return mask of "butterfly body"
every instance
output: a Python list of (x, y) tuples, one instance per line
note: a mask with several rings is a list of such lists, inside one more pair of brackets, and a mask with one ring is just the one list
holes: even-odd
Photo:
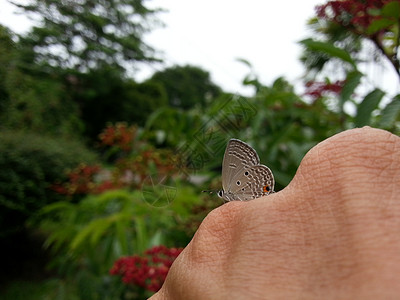
[(236, 201), (234, 200), (244, 201), (251, 200), (274, 192), (274, 178), (270, 169), (266, 166), (260, 164), (260, 160), (255, 150), (247, 144), (237, 139), (231, 139), (228, 143), (224, 156), (222, 168), (222, 183), (223, 189), (218, 192), (218, 196), (222, 198), (226, 201)]

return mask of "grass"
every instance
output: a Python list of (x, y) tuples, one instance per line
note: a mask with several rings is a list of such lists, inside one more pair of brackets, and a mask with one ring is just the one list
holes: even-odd
[(60, 279), (49, 279), (41, 281), (36, 282), (28, 281), (15, 281), (8, 283), (6, 287), (1, 290), (0, 295), (0, 300), (68, 300), (77, 300), (79, 299), (76, 294), (76, 292), (73, 287), (71, 287), (64, 281)]

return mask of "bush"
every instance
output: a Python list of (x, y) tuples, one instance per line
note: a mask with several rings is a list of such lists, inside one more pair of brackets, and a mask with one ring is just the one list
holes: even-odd
[[(148, 189), (145, 191), (111, 190), (98, 195), (89, 195), (78, 203), (62, 201), (45, 206), (41, 211), (39, 224), (35, 224), (47, 237), (44, 247), (52, 249), (54, 256), (49, 266), (57, 269), (59, 275), (69, 280), (71, 285), (76, 286), (81, 299), (120, 299), (115, 296), (132, 288), (137, 289), (129, 284), (129, 289), (121, 283), (119, 278), (110, 275), (109, 271), (117, 259), (121, 257), (142, 254), (149, 248), (156, 245), (164, 245), (169, 248), (184, 246), (188, 243), (192, 236), (188, 236), (183, 230), (182, 224), (192, 221), (192, 207), (201, 203), (198, 193), (191, 187), (176, 181), (175, 189), (176, 195), (171, 192), (172, 198), (170, 204), (159, 207), (153, 205), (146, 200), (145, 193), (157, 193)], [(165, 271), (169, 265), (166, 261), (160, 268)], [(141, 279), (145, 281), (150, 280), (146, 274), (142, 274)], [(156, 277), (157, 287), (164, 277)], [(156, 285), (151, 285), (151, 289), (146, 291), (153, 291)], [(165, 248), (161, 247), (156, 249), (161, 250)], [(149, 287), (146, 285), (141, 288)]]
[(67, 169), (76, 167), (79, 163), (95, 161), (95, 155), (78, 142), (64, 139), (41, 136), (32, 133), (11, 131), (0, 132), (0, 205), (1, 209), (0, 216), (0, 225), (2, 229), (2, 238), (11, 232), (22, 228), (25, 220), (43, 206), (52, 202), (60, 200), (60, 196), (49, 188), (55, 182), (65, 179)]

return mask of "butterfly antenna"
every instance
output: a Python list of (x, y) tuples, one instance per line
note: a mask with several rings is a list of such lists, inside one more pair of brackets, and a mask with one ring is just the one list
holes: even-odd
[(211, 190), (205, 190), (201, 191), (203, 192), (211, 194), (216, 192), (212, 190)]

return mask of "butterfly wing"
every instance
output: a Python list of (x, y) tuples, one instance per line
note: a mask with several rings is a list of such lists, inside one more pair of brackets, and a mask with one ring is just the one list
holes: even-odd
[(222, 168), (222, 184), (224, 192), (227, 193), (231, 192), (232, 187), (236, 189), (235, 185), (236, 183), (235, 179), (239, 176), (243, 176), (245, 170), (251, 167), (259, 165), (260, 161), (258, 156), (255, 150), (247, 144), (239, 140), (235, 139), (231, 139), (228, 143), (224, 156)]
[(242, 170), (241, 173), (236, 174), (232, 179), (233, 183), (229, 192), (229, 193), (234, 200), (239, 200), (243, 201), (250, 200), (264, 196), (274, 192), (274, 184), (275, 184), (273, 175), (271, 171), (267, 166), (261, 165), (257, 165)]

